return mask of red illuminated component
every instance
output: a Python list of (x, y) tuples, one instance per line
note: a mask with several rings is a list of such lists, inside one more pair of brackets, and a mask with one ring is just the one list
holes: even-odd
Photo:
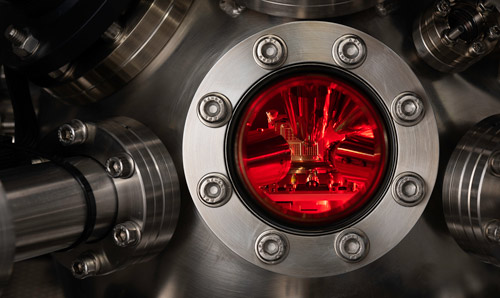
[(322, 224), (331, 223), (353, 214), (368, 203), (381, 181), (386, 168), (387, 148), (385, 129), (378, 111), (371, 101), (354, 87), (344, 81), (324, 75), (302, 75), (279, 81), (260, 92), (246, 107), (237, 133), (236, 158), (241, 177), (258, 204), (266, 210), (281, 219), (301, 224)]

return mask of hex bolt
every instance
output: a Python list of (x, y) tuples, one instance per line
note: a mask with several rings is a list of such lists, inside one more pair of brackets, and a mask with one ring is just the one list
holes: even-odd
[(415, 125), (421, 121), (425, 113), (424, 104), (422, 100), (419, 96), (414, 93), (410, 92), (404, 92), (396, 97), (393, 102), (392, 107), (392, 112), (395, 119), (399, 124), (406, 126), (410, 126)]
[(425, 196), (426, 192), (426, 186), (425, 182), (422, 177), (415, 173), (410, 172), (406, 172), (399, 175), (395, 180), (393, 188), (393, 196), (396, 201), (401, 205), (408, 207), (414, 206), (419, 204)]
[(88, 129), (85, 123), (79, 120), (75, 119), (70, 122), (59, 127), (58, 132), (58, 138), (60, 143), (65, 146), (75, 145), (82, 144), (87, 140), (88, 134)]
[(498, 244), (500, 244), (500, 226), (498, 221), (493, 221), (486, 226), (485, 231), (484, 231), (486, 236), (489, 240)]
[(231, 103), (228, 98), (221, 94), (217, 93), (209, 93), (200, 99), (197, 110), (199, 119), (207, 126), (215, 128), (225, 125), (230, 119), (232, 114), (232, 107)]
[(496, 25), (494, 25), (488, 29), (488, 38), (491, 40), (496, 40), (500, 38), (500, 26)]
[(471, 54), (478, 56), (484, 55), (486, 52), (486, 47), (483, 41), (476, 41), (470, 46), (469, 50)]
[(106, 172), (113, 178), (123, 178), (123, 179), (131, 177), (133, 175), (135, 168), (135, 163), (131, 156), (126, 153), (122, 153), (118, 155), (113, 157), (112, 157), (107, 160), (105, 164)]
[(496, 176), (500, 177), (500, 151), (496, 151), (490, 156), (489, 161), (489, 167), (492, 174)]
[(88, 253), (83, 255), (79, 258), (73, 261), (71, 268), (72, 273), (74, 277), (79, 279), (83, 279), (87, 277), (94, 276), (98, 273), (100, 266), (99, 261), (95, 255), (91, 253)]
[(40, 44), (38, 40), (32, 35), (26, 33), (21, 30), (16, 28), (11, 25), (6, 29), (5, 34), (6, 39), (12, 43), (13, 52), (21, 58), (26, 58), (34, 54), (38, 49)]
[(366, 235), (362, 231), (355, 229), (351, 229), (344, 231), (337, 237), (336, 242), (336, 252), (339, 257), (343, 260), (347, 262), (358, 262), (362, 260), (367, 254), (369, 250), (369, 241)]
[(335, 61), (341, 66), (347, 68), (355, 68), (361, 65), (364, 61), (366, 57), (367, 53), (367, 49), (365, 44), (363, 40), (359, 37), (355, 35), (349, 34), (339, 37), (335, 42), (332, 50), (332, 54)]
[(141, 236), (141, 229), (136, 223), (131, 221), (128, 221), (123, 223), (116, 225), (113, 230), (113, 239), (116, 245), (120, 247), (130, 247), (136, 245), (140, 242)]
[(437, 3), (436, 8), (435, 14), (439, 16), (444, 17), (448, 16), (451, 11), (451, 6), (448, 0), (442, 0)]
[(228, 179), (224, 175), (217, 173), (212, 173), (205, 176), (199, 181), (198, 186), (198, 196), (201, 201), (206, 205), (212, 207), (218, 207), (224, 205), (230, 198), (232, 194), (232, 188), (230, 183)]
[(275, 35), (266, 35), (261, 37), (255, 42), (253, 50), (254, 59), (259, 66), (266, 69), (272, 69), (276, 68), (280, 66), (286, 61), (288, 53), (286, 43), (279, 37)]
[(258, 237), (255, 245), (255, 249), (257, 257), (263, 262), (267, 264), (277, 264), (285, 259), (288, 251), (288, 242), (285, 236), (279, 233), (272, 231), (266, 231)]
[(115, 22), (113, 22), (102, 35), (102, 38), (107, 41), (112, 42), (117, 42), (123, 35), (123, 27), (117, 23)]

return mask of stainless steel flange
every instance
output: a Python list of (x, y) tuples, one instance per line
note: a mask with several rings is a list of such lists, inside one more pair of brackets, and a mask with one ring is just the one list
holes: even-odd
[(258, 0), (237, 0), (238, 3), (254, 10), (264, 13), (277, 16), (297, 18), (305, 19), (306, 18), (324, 18), (350, 14), (375, 6), (380, 1), (376, 0), (308, 0), (304, 1), (292, 0), (276, 0), (272, 1)]
[(500, 115), (494, 115), (483, 120), (473, 127), (460, 141), (451, 157), (446, 170), (443, 186), (443, 206), (448, 228), (455, 239), (464, 250), (480, 258), (482, 261), (500, 266), (500, 244), (498, 240), (500, 213), (500, 178), (497, 174), (500, 148)]
[[(112, 51), (106, 48), (98, 49), (96, 54), (102, 55), (102, 52), (110, 52), (91, 69), (83, 74), (79, 74), (80, 62), (85, 68), (88, 62), (83, 59), (65, 67), (56, 78), (60, 83), (44, 89), (55, 97), (73, 104), (84, 104), (97, 101), (115, 92), (139, 74), (160, 52), (175, 33), (191, 5), (192, 0), (140, 0), (137, 6), (120, 34), (115, 34), (116, 39), (112, 45)], [(108, 31), (112, 31), (113, 24)]]
[(98, 270), (93, 271), (92, 275), (100, 275), (109, 273), (135, 263), (147, 260), (163, 249), (172, 236), (177, 222), (180, 204), (178, 180), (174, 165), (166, 149), (159, 139), (147, 128), (138, 122), (128, 118), (120, 117), (98, 123), (86, 123), (88, 131), (87, 142), (70, 148), (70, 154), (90, 156), (104, 167), (111, 157), (127, 155), (134, 162), (134, 171), (125, 176), (112, 176), (115, 187), (117, 202), (117, 208), (114, 222), (119, 225), (115, 230), (128, 226), (137, 226), (134, 230), (139, 229), (139, 235), (132, 245), (121, 245), (116, 238), (120, 236), (113, 232), (108, 233), (103, 239), (95, 243), (84, 243), (68, 251), (55, 254), (58, 260), (69, 269), (74, 268), (74, 262), (83, 256), (92, 255), (98, 263)]
[[(398, 244), (417, 222), (428, 201), (436, 179), (439, 153), (436, 122), (424, 89), (407, 64), (384, 44), (364, 33), (342, 25), (322, 22), (294, 22), (270, 28), (244, 40), (225, 54), (208, 73), (196, 92), (190, 107), (186, 121), (183, 142), (183, 160), (187, 183), (194, 203), (204, 221), (220, 240), (241, 257), (259, 267), (282, 274), (301, 277), (321, 277), (342, 274), (364, 266), (381, 257)], [(341, 72), (371, 89), (377, 95), (374, 99), (387, 119), (388, 132), (393, 143), (390, 151), (392, 166), (387, 172), (385, 182), (374, 201), (379, 202), (362, 217), (336, 230), (314, 234), (300, 233), (261, 219), (245, 205), (238, 192), (234, 191), (226, 204), (217, 207), (208, 206), (198, 198), (199, 183), (209, 172), (231, 177), (234, 186), (235, 178), (230, 175), (226, 151), (228, 130), (232, 123), (216, 128), (206, 126), (198, 117), (197, 108), (200, 99), (213, 92), (224, 94), (238, 112), (238, 105), (253, 86), (277, 73), (307, 66), (315, 66), (329, 68)], [(277, 36), (286, 43), (288, 55), (282, 66), (277, 69), (265, 69), (254, 60), (254, 45), (262, 36)], [(336, 40), (345, 36), (355, 36), (366, 47), (365, 56), (354, 68), (347, 68), (336, 60), (332, 54)], [(418, 122), (402, 125), (391, 116), (391, 107), (395, 99), (408, 92), (418, 95), (421, 100), (423, 111)], [(396, 177), (403, 173), (413, 173), (421, 177), (426, 191), (421, 193), (413, 204), (400, 204), (394, 196), (390, 186), (396, 184)], [(286, 241), (286, 256), (274, 263), (264, 262), (256, 246), (262, 234), (268, 231), (278, 231)], [(339, 234), (346, 230), (360, 232), (343, 240), (342, 251), (335, 248)], [(269, 251), (275, 253), (280, 246), (274, 241)], [(414, 195), (411, 185), (405, 188), (407, 195)], [(351, 256), (353, 261), (349, 263), (343, 255)], [(354, 242), (362, 236), (370, 240)], [(390, 77), (391, 81), (381, 79)]]

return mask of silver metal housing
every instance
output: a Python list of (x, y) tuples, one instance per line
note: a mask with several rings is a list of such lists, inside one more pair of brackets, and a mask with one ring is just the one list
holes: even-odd
[[(221, 241), (242, 258), (258, 266), (274, 272), (296, 277), (320, 277), (342, 274), (364, 266), (376, 260), (397, 245), (411, 229), (420, 217), (430, 197), (430, 191), (426, 193), (420, 204), (413, 207), (402, 206), (395, 201), (390, 191), (386, 189), (373, 211), (350, 226), (364, 232), (370, 240), (370, 251), (364, 259), (356, 263), (346, 263), (335, 254), (334, 243), (341, 230), (329, 234), (310, 236), (296, 234), (284, 229), (280, 229), (289, 241), (288, 256), (281, 263), (270, 265), (261, 262), (254, 252), (255, 241), (263, 232), (277, 228), (260, 220), (245, 206), (235, 192), (226, 204), (218, 208), (210, 208), (197, 199), (197, 184), (205, 174), (215, 172), (229, 176), (225, 154), (226, 126), (210, 129), (197, 119), (197, 101), (206, 94), (212, 92), (223, 92), (235, 107), (250, 87), (272, 71), (261, 68), (253, 59), (253, 46), (256, 40), (267, 34), (277, 35), (285, 41), (288, 47), (288, 57), (283, 67), (305, 63), (319, 63), (339, 68), (332, 56), (332, 48), (335, 40), (346, 34), (354, 34), (363, 39), (368, 49), (365, 62), (355, 69), (349, 70), (351, 75), (370, 87), (380, 98), (380, 103), (388, 114), (394, 98), (403, 92), (413, 92), (422, 98), (426, 112), (421, 122), (411, 127), (402, 126), (390, 119), (390, 126), (394, 127), (392, 138), (397, 143), (392, 156), (395, 160), (395, 167), (388, 172), (389, 181), (403, 172), (412, 171), (421, 176), (429, 190), (433, 189), (437, 173), (439, 151), (436, 122), (422, 85), (404, 61), (382, 43), (363, 32), (342, 25), (320, 22), (293, 22), (267, 29), (244, 40), (225, 54), (207, 74), (195, 94), (187, 116), (183, 141), (183, 161), (187, 184), (195, 205), (205, 222)], [(390, 77), (391, 81), (381, 79)]]
[(306, 18), (324, 18), (350, 14), (375, 6), (380, 1), (376, 0), (299, 0), (276, 0), (272, 1), (260, 0), (237, 0), (238, 3), (256, 11), (276, 16), (288, 17), (305, 19)]
[(500, 178), (492, 171), (491, 160), (500, 151), (500, 115), (495, 115), (485, 119), (472, 128), (460, 141), (451, 157), (446, 170), (443, 186), (443, 207), (448, 228), (455, 239), (464, 250), (475, 255), (483, 261), (500, 266), (500, 245), (495, 239), (495, 229), (491, 229), (493, 224), (497, 226), (500, 219)]

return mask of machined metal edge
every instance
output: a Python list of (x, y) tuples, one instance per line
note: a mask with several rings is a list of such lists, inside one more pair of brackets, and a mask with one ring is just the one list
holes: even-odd
[(94, 68), (82, 76), (70, 81), (51, 87), (43, 88), (55, 97), (70, 103), (84, 104), (97, 101), (112, 94), (139, 74), (154, 59), (173, 36), (191, 6), (192, 0), (152, 0), (150, 1), (141, 1), (140, 5), (150, 5), (144, 14), (135, 18), (139, 20), (126, 28), (124, 35), (111, 53)]
[(140, 241), (129, 246), (117, 247), (114, 233), (108, 233), (105, 238), (98, 242), (82, 244), (71, 250), (54, 254), (66, 267), (71, 268), (75, 260), (79, 259), (83, 255), (90, 254), (94, 256), (99, 264), (99, 275), (110, 273), (134, 263), (141, 262), (149, 259), (162, 250), (171, 238), (177, 223), (180, 207), (180, 192), (177, 174), (172, 159), (161, 141), (147, 128), (135, 120), (123, 117), (118, 117), (98, 123), (86, 123), (88, 130), (88, 140), (80, 146), (71, 147), (71, 154), (90, 156), (104, 167), (110, 157), (126, 154), (132, 158), (136, 167), (130, 177), (117, 177), (113, 179), (118, 200), (118, 208), (115, 225), (131, 222), (138, 226), (140, 230)]
[(14, 262), (15, 248), (15, 238), (13, 225), (10, 212), (7, 204), (7, 200), (4, 188), (0, 181), (0, 296), (4, 287), (8, 282), (12, 270), (12, 266)]
[[(244, 259), (258, 266), (277, 273), (302, 277), (320, 277), (346, 273), (371, 263), (396, 246), (417, 222), (427, 203), (437, 175), (439, 149), (435, 119), (424, 89), (407, 64), (391, 50), (375, 39), (364, 33), (342, 25), (320, 22), (294, 22), (267, 29), (243, 41), (225, 54), (209, 72), (197, 90), (187, 116), (183, 141), (183, 160), (187, 183), (194, 202), (204, 221), (223, 243)], [(364, 40), (368, 49), (366, 59), (358, 68), (349, 70), (353, 76), (360, 78), (378, 94), (388, 112), (395, 97), (404, 92), (411, 92), (421, 96), (426, 112), (420, 123), (410, 127), (399, 125), (392, 119), (397, 144), (395, 153), (396, 162), (390, 180), (402, 173), (411, 171), (422, 177), (428, 190), (424, 197), (416, 206), (407, 207), (397, 203), (390, 191), (386, 191), (373, 211), (351, 226), (364, 232), (370, 240), (370, 252), (365, 258), (355, 263), (345, 262), (336, 255), (334, 245), (338, 232), (315, 236), (299, 235), (282, 230), (289, 242), (288, 257), (280, 263), (271, 265), (261, 262), (254, 252), (254, 244), (259, 235), (265, 231), (276, 229), (257, 218), (242, 202), (235, 192), (226, 204), (218, 208), (208, 208), (197, 198), (196, 189), (198, 181), (208, 173), (215, 172), (228, 175), (225, 158), (225, 139), (227, 126), (216, 128), (208, 128), (198, 120), (196, 112), (197, 99), (210, 92), (222, 92), (236, 106), (250, 87), (272, 71), (261, 68), (253, 59), (253, 45), (262, 35), (273, 34), (283, 39), (288, 45), (288, 58), (282, 67), (303, 63), (320, 63), (338, 67), (332, 56), (332, 48), (336, 39), (347, 34), (355, 34)], [(392, 80), (380, 80), (389, 76)]]
[(498, 221), (500, 206), (498, 202), (500, 191), (500, 178), (491, 171), (491, 157), (500, 150), (500, 115), (495, 115), (485, 119), (477, 124), (464, 135), (451, 156), (446, 169), (443, 185), (443, 208), (449, 231), (460, 246), (466, 251), (476, 256), (484, 262), (500, 265), (500, 244), (490, 240), (487, 234), (489, 225)]
[(324, 18), (345, 15), (357, 12), (374, 6), (380, 1), (376, 0), (350, 0), (346, 1), (330, 0), (310, 0), (306, 1), (282, 0), (267, 1), (261, 0), (237, 0), (237, 2), (251, 9), (267, 14), (276, 16), (296, 18), (304, 19), (309, 18)]

